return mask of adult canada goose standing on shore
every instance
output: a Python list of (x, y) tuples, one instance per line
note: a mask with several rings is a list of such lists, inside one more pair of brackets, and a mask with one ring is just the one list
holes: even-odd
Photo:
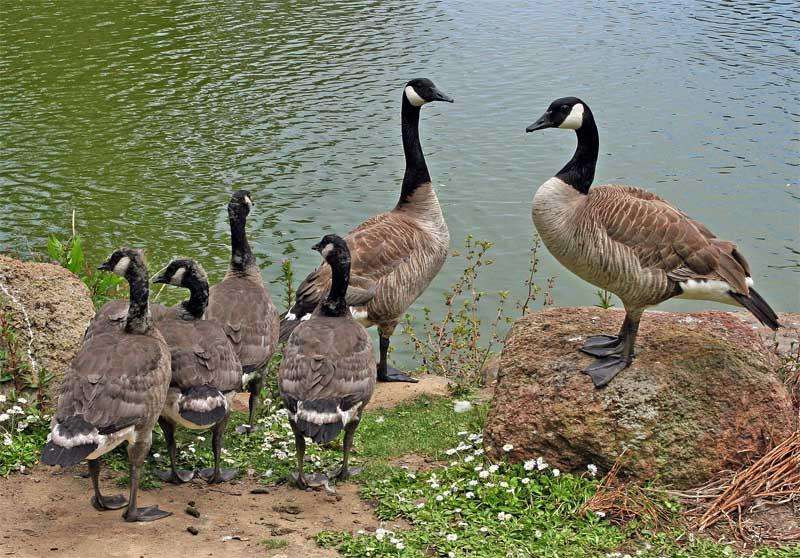
[(177, 484), (191, 480), (194, 472), (177, 470), (175, 466), (176, 447), (174, 433), (177, 425), (193, 430), (212, 429), (212, 448), (215, 466), (199, 473), (210, 483), (226, 482), (234, 478), (238, 472), (233, 469), (220, 469), (220, 460), (224, 433), (230, 414), (233, 397), (242, 389), (242, 369), (233, 347), (222, 326), (216, 320), (202, 320), (207, 305), (209, 289), (207, 275), (200, 264), (190, 259), (175, 259), (151, 282), (169, 284), (189, 289), (190, 298), (167, 310), (164, 317), (155, 323), (164, 337), (171, 353), (172, 379), (159, 423), (164, 433), (170, 457), (170, 471), (155, 471), (162, 480)]
[[(99, 269), (113, 272), (125, 278), (130, 285), (130, 299), (124, 328), (108, 328), (87, 338), (65, 374), (50, 435), (42, 453), (42, 462), (49, 465), (72, 466), (87, 458), (94, 491), (91, 504), (98, 510), (118, 509), (127, 506), (124, 516), (126, 521), (152, 521), (171, 515), (155, 506), (137, 508), (139, 471), (151, 446), (152, 430), (164, 404), (170, 380), (170, 353), (162, 336), (153, 325), (148, 306), (149, 293), (147, 272), (142, 253), (138, 250), (123, 248), (114, 252)], [(123, 442), (127, 441), (131, 488), (128, 502), (122, 495), (102, 496), (99, 486), (100, 457)]]
[(231, 235), (231, 258), (228, 272), (223, 280), (210, 289), (206, 318), (221, 323), (235, 349), (243, 370), (243, 384), (249, 393), (249, 429), (253, 430), (258, 399), (264, 381), (263, 372), (277, 345), (280, 325), (278, 313), (263, 282), (259, 268), (252, 253), (246, 234), (246, 221), (253, 204), (249, 191), (241, 190), (233, 194), (228, 205), (228, 212)]
[(646, 308), (674, 297), (721, 302), (745, 307), (762, 323), (773, 329), (779, 328), (777, 315), (752, 286), (753, 282), (748, 264), (734, 243), (716, 238), (708, 229), (656, 195), (636, 187), (608, 184), (591, 188), (598, 156), (599, 138), (593, 115), (587, 104), (574, 96), (554, 100), (547, 110), (526, 132), (552, 128), (575, 130), (578, 142), (574, 156), (556, 175), (540, 186), (534, 197), (532, 215), (535, 226), (545, 245), (561, 264), (586, 281), (616, 294), (624, 304), (627, 315), (617, 336), (601, 335), (590, 337), (580, 350), (600, 359), (585, 370), (598, 388), (604, 386), (632, 362), (636, 337), (641, 316)]
[[(417, 78), (408, 82), (403, 89), (401, 104), (401, 127), (406, 166), (399, 200), (394, 209), (368, 219), (345, 237), (351, 256), (351, 284), (368, 288), (374, 284), (375, 296), (368, 304), (351, 306), (351, 312), (366, 327), (377, 325), (380, 339), (380, 358), (377, 368), (377, 381), (417, 382), (413, 378), (388, 366), (387, 357), (391, 336), (407, 309), (425, 290), (445, 262), (449, 245), (449, 234), (438, 199), (434, 190), (419, 139), (419, 121), (421, 106), (434, 101), (454, 102), (452, 98), (441, 92), (430, 80)], [(297, 291), (296, 302), (283, 318), (281, 324), (281, 339), (285, 340), (297, 324), (311, 314), (328, 293), (331, 283), (331, 269), (323, 263), (302, 282)]]
[(375, 363), (370, 337), (362, 325), (353, 319), (345, 298), (348, 286), (351, 260), (347, 243), (337, 235), (326, 235), (313, 249), (319, 251), (331, 269), (332, 282), (325, 299), (317, 307), (308, 320), (304, 320), (293, 330), (286, 345), (278, 379), (279, 389), (289, 414), (289, 421), (295, 436), (298, 470), (295, 480), (301, 489), (307, 486), (303, 471), (305, 436), (320, 444), (330, 442), (344, 429), (343, 464), (336, 477), (342, 479), (349, 477), (348, 461), (355, 431), (360, 421), (362, 413), (374, 390), (375, 382)]

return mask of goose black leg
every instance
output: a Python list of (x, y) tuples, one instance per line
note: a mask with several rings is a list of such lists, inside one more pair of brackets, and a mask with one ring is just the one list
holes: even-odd
[(298, 468), (297, 472), (292, 475), (292, 479), (297, 487), (301, 489), (305, 489), (309, 487), (308, 483), (306, 481), (303, 470), (305, 450), (305, 439), (303, 435), (299, 430), (294, 423), (290, 422), (295, 438), (297, 464)]
[(398, 382), (417, 383), (418, 379), (412, 377), (395, 368), (388, 366), (387, 358), (390, 341), (390, 336), (384, 336), (384, 332), (379, 330), (380, 350), (380, 360), (377, 366), (377, 380), (380, 382)]
[(622, 342), (622, 348), (619, 354), (614, 354), (599, 359), (584, 370), (584, 373), (590, 376), (596, 388), (601, 388), (609, 384), (615, 376), (630, 365), (633, 359), (634, 351), (634, 347), (637, 335), (641, 313), (635, 318), (627, 316), (623, 324), (625, 331), (621, 332)]
[(88, 467), (92, 482), (94, 493), (91, 501), (92, 506), (99, 511), (121, 509), (127, 505), (127, 499), (122, 495), (106, 496), (102, 496), (99, 486), (100, 461), (98, 459), (88, 460)]
[(225, 430), (229, 417), (229, 412), (221, 421), (214, 425), (212, 433), (212, 447), (214, 458), (214, 467), (201, 470), (199, 474), (210, 484), (220, 483), (229, 481), (236, 477), (239, 472), (235, 469), (220, 469), (219, 465), (222, 446), (222, 442)]
[(123, 515), (126, 522), (146, 522), (158, 520), (172, 515), (171, 512), (160, 510), (157, 505), (140, 508), (136, 507), (137, 501), (139, 477), (139, 470), (150, 448), (150, 439), (148, 438), (147, 442), (137, 442), (133, 444), (128, 443), (128, 455), (131, 487), (130, 488), (130, 495), (127, 509)]
[(624, 346), (624, 338), (630, 326), (630, 319), (627, 313), (619, 332), (617, 336), (603, 335), (597, 335), (588, 337), (585, 343), (579, 350), (592, 356), (600, 357), (604, 357), (622, 354)]
[(176, 453), (175, 430), (175, 426), (171, 421), (159, 416), (159, 424), (164, 434), (168, 449), (170, 461), (170, 470), (155, 470), (154, 472), (157, 477), (164, 482), (175, 484), (180, 484), (188, 482), (194, 477), (193, 471), (176, 469), (175, 464)]
[(248, 405), (249, 411), (248, 426), (246, 430), (247, 433), (252, 433), (255, 429), (255, 419), (260, 393), (263, 386), (263, 376), (259, 370), (258, 376), (249, 383), (248, 388), (250, 393)]
[(341, 468), (337, 475), (334, 478), (341, 480), (346, 480), (351, 476), (360, 472), (360, 469), (351, 469), (348, 467), (349, 459), (349, 455), (351, 451), (355, 432), (358, 426), (360, 419), (348, 424), (345, 428), (345, 435), (343, 445), (343, 459)]

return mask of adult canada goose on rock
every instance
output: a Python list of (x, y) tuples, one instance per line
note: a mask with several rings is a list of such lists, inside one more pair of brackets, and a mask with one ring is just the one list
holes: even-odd
[(552, 128), (575, 130), (578, 142), (574, 156), (556, 175), (540, 186), (534, 197), (532, 215), (535, 226), (544, 243), (559, 262), (581, 278), (618, 296), (624, 304), (626, 316), (618, 335), (591, 336), (580, 350), (600, 359), (585, 370), (598, 388), (604, 386), (632, 362), (639, 321), (645, 309), (671, 298), (683, 298), (714, 301), (745, 307), (762, 323), (773, 329), (779, 328), (778, 317), (754, 288), (749, 265), (734, 243), (716, 238), (708, 229), (653, 193), (633, 186), (610, 184), (592, 187), (599, 147), (598, 131), (592, 112), (587, 104), (574, 96), (554, 100), (547, 110), (526, 132)]
[[(351, 304), (351, 312), (366, 328), (377, 324), (380, 341), (380, 358), (377, 368), (377, 381), (417, 382), (413, 378), (388, 366), (387, 357), (391, 336), (408, 308), (426, 289), (446, 260), (450, 237), (437, 196), (434, 190), (419, 139), (419, 121), (421, 106), (434, 101), (454, 102), (452, 98), (441, 92), (430, 80), (417, 78), (408, 82), (403, 89), (401, 104), (401, 128), (406, 167), (398, 203), (391, 211), (372, 217), (345, 236), (351, 256), (351, 284), (362, 289), (376, 291), (369, 303)], [(297, 291), (296, 302), (281, 321), (281, 340), (286, 340), (294, 327), (313, 312), (329, 291), (331, 283), (331, 269), (323, 263), (302, 282)]]
[(253, 204), (249, 191), (241, 190), (233, 194), (228, 205), (228, 212), (231, 235), (231, 257), (229, 269), (224, 279), (210, 289), (206, 318), (221, 323), (235, 349), (243, 370), (243, 384), (249, 393), (249, 429), (253, 430), (259, 393), (263, 385), (263, 372), (277, 345), (280, 325), (278, 313), (263, 282), (259, 268), (252, 253), (246, 234), (246, 221)]
[(332, 282), (325, 299), (317, 307), (308, 320), (304, 320), (293, 329), (286, 346), (282, 363), (279, 370), (279, 389), (289, 414), (289, 421), (295, 436), (298, 468), (296, 484), (305, 489), (307, 483), (303, 473), (305, 436), (320, 444), (330, 442), (344, 429), (343, 464), (336, 478), (345, 479), (350, 475), (348, 461), (354, 435), (364, 409), (371, 397), (375, 387), (375, 364), (371, 340), (365, 329), (352, 316), (345, 298), (348, 285), (351, 260), (347, 242), (335, 235), (328, 235), (312, 248), (320, 252), (331, 269)]
[(175, 465), (175, 427), (180, 426), (193, 430), (212, 429), (212, 446), (215, 467), (203, 470), (199, 473), (210, 483), (226, 482), (234, 478), (238, 472), (233, 469), (221, 469), (219, 465), (224, 433), (229, 418), (233, 396), (243, 388), (242, 368), (234, 349), (221, 324), (215, 321), (202, 319), (207, 306), (209, 289), (207, 275), (200, 264), (190, 259), (172, 260), (161, 274), (153, 278), (151, 282), (170, 284), (190, 290), (190, 298), (169, 309), (156, 324), (167, 343), (171, 354), (172, 376), (167, 397), (159, 422), (166, 439), (170, 460), (170, 471), (155, 471), (161, 480), (177, 484), (191, 480), (194, 472), (178, 470)]
[[(98, 332), (86, 339), (64, 376), (56, 412), (53, 419), (51, 432), (42, 453), (42, 462), (49, 465), (72, 466), (87, 458), (94, 491), (91, 504), (98, 510), (118, 509), (127, 506), (124, 516), (126, 521), (152, 521), (171, 515), (155, 506), (137, 508), (139, 470), (151, 446), (152, 430), (164, 404), (170, 380), (170, 354), (163, 337), (153, 325), (148, 306), (148, 276), (142, 253), (138, 250), (123, 248), (114, 252), (98, 269), (113, 272), (125, 278), (130, 285), (130, 299), (124, 328), (111, 328)], [(99, 486), (100, 457), (123, 442), (127, 441), (131, 488), (128, 502), (122, 495), (102, 496)]]

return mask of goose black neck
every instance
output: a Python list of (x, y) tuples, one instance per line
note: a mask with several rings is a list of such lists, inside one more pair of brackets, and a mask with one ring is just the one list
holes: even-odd
[(208, 281), (194, 275), (192, 275), (184, 279), (183, 286), (189, 289), (190, 293), (190, 298), (182, 302), (181, 304), (188, 314), (197, 319), (201, 319), (206, 310), (209, 294), (209, 290)]
[(330, 263), (332, 272), (332, 281), (330, 290), (326, 299), (323, 303), (321, 307), (323, 315), (334, 317), (344, 316), (348, 311), (348, 307), (346, 301), (346, 294), (349, 282), (350, 270), (350, 258), (349, 254), (340, 254), (338, 262)]
[(555, 176), (568, 184), (583, 194), (587, 194), (593, 181), (599, 150), (599, 134), (593, 117), (587, 106), (584, 113), (582, 125), (576, 132), (578, 142), (573, 158)]
[(233, 209), (229, 207), (229, 219), (231, 234), (231, 256), (230, 267), (233, 271), (244, 272), (255, 263), (251, 249), (247, 239), (245, 227), (246, 225), (246, 217), (240, 209)]
[(420, 142), (419, 135), (419, 127), (420, 107), (412, 106), (404, 92), (402, 98), (401, 121), (402, 136), (406, 167), (402, 187), (399, 205), (407, 203), (414, 192), (419, 186), (430, 182), (430, 177)]
[(149, 310), (148, 300), (149, 298), (149, 282), (146, 276), (146, 272), (133, 264), (132, 264), (126, 276), (129, 283), (130, 297), (125, 329), (126, 333), (146, 333), (152, 326), (152, 322)]

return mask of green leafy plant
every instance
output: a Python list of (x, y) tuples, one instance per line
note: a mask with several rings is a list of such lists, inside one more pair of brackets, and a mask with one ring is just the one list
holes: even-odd
[(598, 298), (598, 302), (595, 306), (603, 309), (607, 309), (615, 307), (612, 301), (612, 294), (606, 290), (603, 289), (595, 291)]
[(19, 334), (10, 322), (6, 314), (2, 309), (2, 299), (0, 299), (0, 385), (11, 384), (14, 393), (22, 393), (29, 390), (34, 390), (39, 409), (44, 409), (47, 403), (47, 385), (53, 380), (54, 375), (41, 365), (32, 366), (31, 360)]
[(41, 448), (45, 443), (49, 429), (50, 416), (40, 411), (34, 403), (12, 391), (8, 394), (0, 394), (0, 476), (5, 476), (14, 471), (23, 472), (38, 462)]
[(109, 300), (122, 297), (125, 286), (124, 279), (114, 274), (108, 273), (99, 273), (91, 266), (87, 264), (84, 253), (84, 245), (82, 237), (75, 230), (75, 214), (73, 210), (72, 219), (72, 235), (67, 241), (62, 241), (52, 234), (48, 241), (47, 248), (48, 256), (53, 260), (79, 277), (89, 290), (94, 305), (97, 309)]

